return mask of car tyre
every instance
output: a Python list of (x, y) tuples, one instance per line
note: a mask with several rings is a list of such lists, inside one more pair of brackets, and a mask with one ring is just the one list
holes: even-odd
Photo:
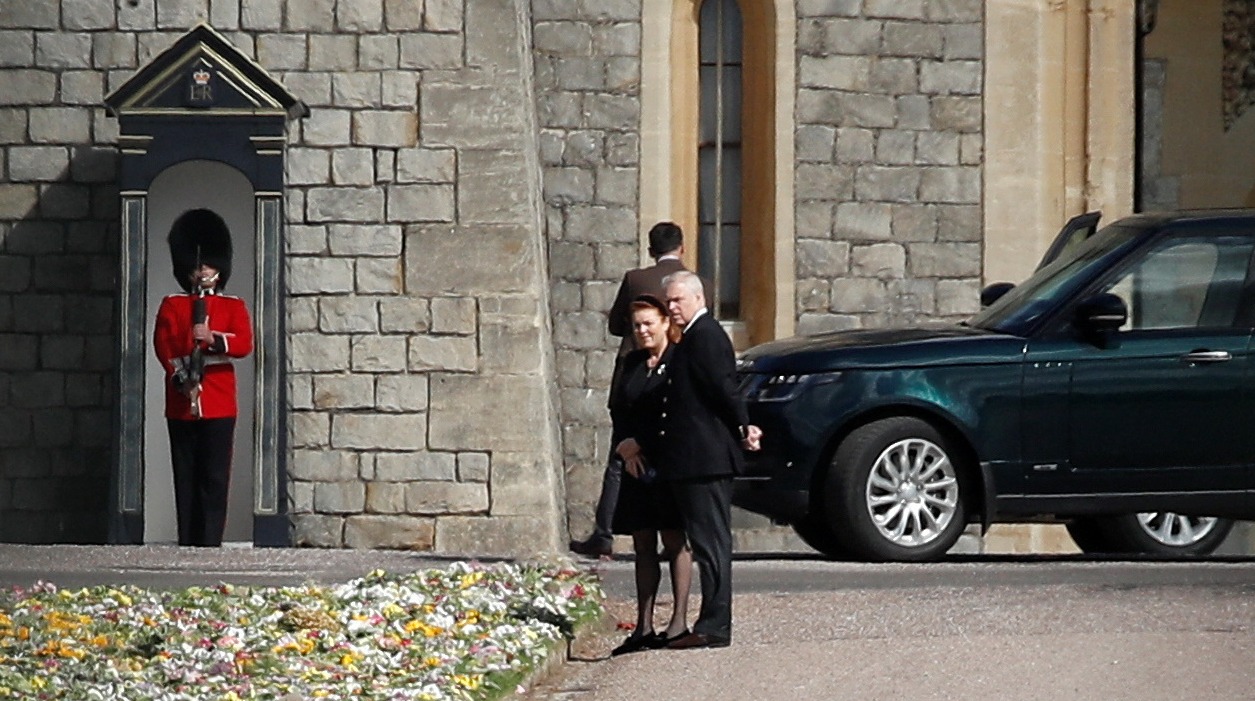
[(801, 521), (791, 524), (794, 531), (805, 544), (814, 549), (829, 559), (838, 560), (848, 560), (852, 558), (852, 553), (843, 546), (832, 530), (830, 524), (824, 516), (812, 513)]
[(1193, 517), (1169, 512), (1147, 512), (1145, 513), (1095, 518), (1106, 542), (1107, 549), (1096, 551), (1087, 550), (1082, 546), (1085, 552), (1101, 552), (1131, 554), (1146, 554), (1166, 556), (1203, 556), (1214, 552), (1228, 535), (1235, 523), (1230, 519)]
[(838, 544), (860, 557), (875, 561), (927, 561), (941, 558), (956, 542), (966, 526), (966, 472), (962, 453), (952, 441), (929, 422), (913, 417), (892, 417), (867, 423), (851, 432), (837, 447), (825, 485), (825, 511), (830, 515), (831, 531)]
[(1091, 517), (1073, 519), (1065, 525), (1067, 531), (1079, 549), (1085, 554), (1104, 554), (1118, 552), (1111, 543), (1105, 532), (1099, 519)]

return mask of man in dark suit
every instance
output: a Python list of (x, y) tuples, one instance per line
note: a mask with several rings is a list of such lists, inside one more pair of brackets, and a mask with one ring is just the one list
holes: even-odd
[[(639, 295), (647, 294), (663, 299), (662, 281), (668, 274), (685, 270), (681, 257), (683, 250), (683, 236), (681, 228), (672, 222), (658, 222), (649, 231), (649, 254), (655, 261), (655, 265), (626, 271), (608, 317), (608, 330), (610, 334), (621, 338), (611, 383), (611, 392), (617, 386), (622, 358), (636, 347), (632, 332), (630, 305)], [(608, 464), (603, 476), (603, 483), (595, 514), (595, 527), (591, 536), (584, 540), (571, 540), (569, 547), (574, 552), (594, 557), (611, 554), (613, 541), (611, 526), (618, 497), (621, 474), (616, 462)], [(612, 435), (611, 455), (616, 441)]]
[(700, 613), (691, 633), (668, 643), (667, 647), (677, 649), (727, 646), (731, 641), (731, 497), (733, 476), (743, 467), (741, 449), (758, 450), (761, 431), (748, 423), (745, 406), (735, 383), (735, 352), (725, 331), (706, 308), (702, 280), (695, 274), (684, 270), (665, 277), (663, 284), (672, 322), (683, 327), (683, 337), (675, 351), (665, 392), (665, 407), (658, 436), (650, 438), (661, 458), (658, 473), (671, 484), (699, 570), (702, 592)]

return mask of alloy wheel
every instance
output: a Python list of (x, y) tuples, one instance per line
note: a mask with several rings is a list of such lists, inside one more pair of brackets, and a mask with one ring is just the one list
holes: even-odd
[(1193, 545), (1207, 536), (1216, 526), (1219, 519), (1212, 517), (1193, 517), (1170, 512), (1145, 512), (1137, 514), (1138, 524), (1150, 538), (1164, 545), (1177, 547)]
[(866, 485), (865, 500), (872, 522), (883, 538), (901, 547), (920, 547), (940, 537), (957, 514), (959, 504), (959, 486), (955, 466), (942, 448), (931, 441), (919, 438), (908, 438), (893, 443), (883, 450), (873, 464)]

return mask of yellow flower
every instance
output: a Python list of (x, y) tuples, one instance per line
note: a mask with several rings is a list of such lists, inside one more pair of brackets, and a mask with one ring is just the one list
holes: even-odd
[(482, 675), (454, 675), (453, 678), (456, 683), (469, 690), (477, 689), (480, 685), (482, 680)]
[(109, 643), (107, 636), (103, 635), (97, 635), (91, 639), (91, 644), (97, 647), (107, 647)]
[(460, 580), (461, 588), (466, 589), (476, 584), (482, 580), (484, 576), (483, 572), (476, 571), (478, 572), (473, 572), (463, 575)]

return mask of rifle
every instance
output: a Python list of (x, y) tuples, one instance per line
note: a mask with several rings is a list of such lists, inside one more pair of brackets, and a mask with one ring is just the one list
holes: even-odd
[[(172, 378), (173, 383), (187, 394), (191, 404), (191, 413), (194, 418), (201, 418), (202, 413), (200, 401), (205, 365), (205, 346), (198, 340), (194, 340), (191, 355), (175, 360), (175, 372)], [(189, 294), (195, 295), (192, 306), (192, 322), (193, 326), (207, 322), (207, 303), (205, 298), (219, 276), (196, 277), (195, 284), (197, 289)], [(200, 273), (200, 249), (198, 245), (197, 250), (195, 272)]]
[[(200, 341), (194, 340), (193, 348), (191, 352), (188, 371), (188, 380), (190, 388), (188, 395), (191, 403), (191, 412), (194, 418), (201, 418), (201, 410), (200, 397), (205, 366), (204, 355), (204, 347)], [(207, 322), (207, 304), (205, 298), (208, 289), (204, 280), (198, 280), (199, 289), (193, 302), (192, 313), (192, 320), (193, 326)]]

